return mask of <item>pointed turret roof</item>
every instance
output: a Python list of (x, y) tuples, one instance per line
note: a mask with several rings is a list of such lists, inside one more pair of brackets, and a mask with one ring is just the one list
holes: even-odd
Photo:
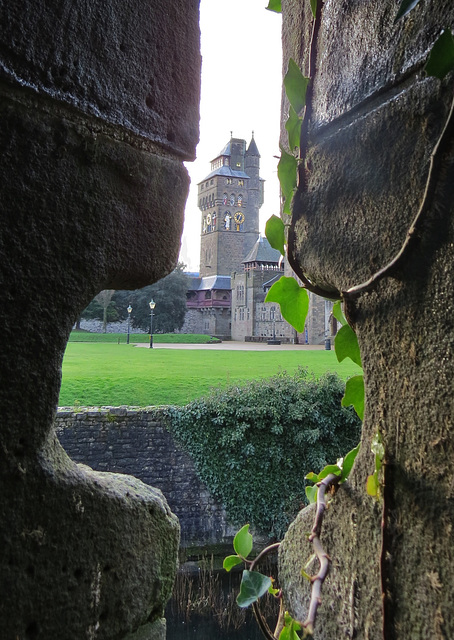
[(249, 155), (261, 157), (257, 147), (254, 137), (254, 132), (252, 132), (252, 136), (251, 141), (245, 155)]

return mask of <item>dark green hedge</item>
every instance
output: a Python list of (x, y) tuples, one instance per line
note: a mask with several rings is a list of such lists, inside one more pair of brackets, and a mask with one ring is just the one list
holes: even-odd
[(305, 475), (310, 471), (319, 472), (327, 463), (333, 463), (356, 445), (360, 438), (360, 421), (353, 410), (340, 407), (345, 385), (337, 375), (329, 374), (316, 380), (304, 369), (299, 369), (293, 376), (284, 372), (270, 379), (251, 382), (241, 387), (233, 386), (221, 391), (215, 391), (208, 397), (194, 401), (184, 407), (169, 407), (166, 411), (168, 428), (193, 458), (199, 476), (209, 489), (225, 506), (230, 519), (239, 526), (246, 523), (271, 537), (281, 538), (298, 511), (305, 503)]

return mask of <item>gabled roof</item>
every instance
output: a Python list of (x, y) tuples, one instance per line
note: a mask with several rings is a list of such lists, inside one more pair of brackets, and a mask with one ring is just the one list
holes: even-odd
[(279, 263), (281, 255), (279, 251), (272, 248), (266, 237), (260, 236), (252, 249), (243, 262), (243, 264), (260, 262), (258, 263), (277, 264)]
[(214, 276), (207, 276), (200, 278), (193, 278), (192, 282), (190, 283), (189, 290), (193, 291), (212, 290), (231, 290), (231, 280), (230, 276), (212, 275)]

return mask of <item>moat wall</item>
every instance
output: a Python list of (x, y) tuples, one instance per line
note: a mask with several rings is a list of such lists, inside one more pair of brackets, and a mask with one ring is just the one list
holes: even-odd
[(213, 545), (230, 544), (236, 531), (227, 521), (225, 510), (198, 478), (191, 458), (175, 441), (162, 420), (162, 413), (155, 409), (135, 409), (124, 407), (107, 407), (102, 409), (88, 410), (59, 409), (56, 419), (56, 433), (63, 447), (74, 461), (88, 465), (95, 470), (132, 475), (149, 485), (159, 488), (164, 494), (172, 511), (178, 516), (181, 528), (181, 547), (188, 549)]

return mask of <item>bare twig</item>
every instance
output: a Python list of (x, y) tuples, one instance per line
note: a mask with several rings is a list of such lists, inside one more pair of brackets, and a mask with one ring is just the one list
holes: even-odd
[(255, 567), (265, 556), (274, 551), (278, 549), (280, 545), (280, 542), (278, 542), (270, 545), (264, 548), (252, 561), (250, 565), (250, 571), (253, 571)]
[(311, 597), (309, 605), (308, 615), (302, 626), (305, 630), (307, 634), (313, 634), (316, 616), (318, 608), (321, 602), (321, 588), (328, 572), (330, 559), (323, 547), (320, 540), (320, 536), (324, 513), (326, 509), (326, 502), (325, 498), (326, 490), (331, 486), (335, 486), (340, 481), (340, 477), (334, 474), (330, 474), (317, 484), (318, 488), (317, 497), (317, 508), (313, 527), (309, 539), (312, 544), (315, 554), (319, 562), (320, 566), (318, 573), (311, 578), (312, 587), (311, 592)]
[(445, 125), (439, 138), (431, 154), (430, 163), (424, 194), (418, 211), (408, 231), (404, 242), (400, 250), (392, 260), (363, 283), (350, 288), (342, 293), (342, 299), (353, 299), (374, 288), (380, 280), (387, 276), (391, 276), (401, 264), (417, 240), (419, 235), (424, 217), (433, 205), (437, 186), (444, 160), (444, 156), (450, 145), (454, 131), (454, 98)]
[[(254, 614), (258, 625), (264, 637), (268, 640), (277, 640), (278, 636), (273, 633), (270, 628), (260, 610), (258, 602), (254, 602), (252, 605)], [(255, 567), (265, 556), (279, 548), (280, 544), (279, 542), (265, 547), (250, 564), (249, 570), (253, 571)], [(277, 631), (281, 623), (281, 616), (283, 615), (282, 611), (283, 607), (280, 605), (280, 609), (278, 621), (276, 628)]]

